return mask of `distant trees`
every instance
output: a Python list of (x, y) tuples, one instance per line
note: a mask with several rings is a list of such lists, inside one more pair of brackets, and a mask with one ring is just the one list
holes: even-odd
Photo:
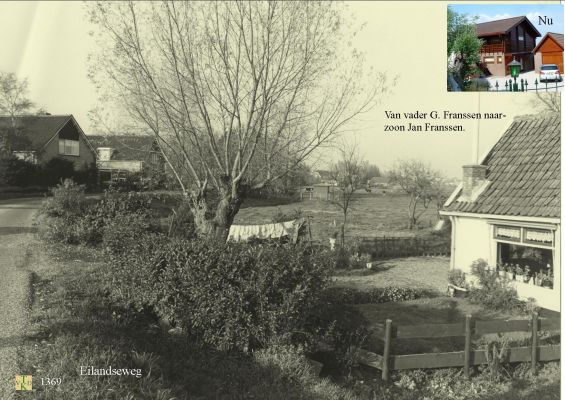
[(129, 116), (157, 136), (167, 162), (188, 200), (199, 236), (225, 240), (230, 227), (248, 191), (265, 187), (286, 176), (293, 167), (306, 160), (316, 149), (331, 142), (360, 114), (369, 110), (389, 87), (383, 74), (366, 74), (361, 55), (348, 45), (347, 21), (340, 5), (330, 2), (165, 2), (98, 2), (89, 4), (91, 21), (95, 24), (99, 50), (92, 58), (91, 77), (102, 89), (106, 102), (113, 99)]
[(440, 172), (432, 169), (428, 164), (418, 160), (402, 160), (395, 163), (394, 167), (389, 173), (389, 182), (400, 186), (405, 193), (409, 195), (408, 215), (409, 219), (409, 229), (413, 229), (417, 224), (420, 217), (428, 208), (430, 204), (435, 203), (438, 211), (443, 205), (446, 199), (449, 194), (449, 190)]
[(18, 129), (15, 117), (29, 111), (34, 105), (28, 97), (28, 83), (26, 79), (20, 80), (15, 74), (11, 73), (0, 72), (0, 115), (4, 115), (12, 117), (10, 126), (5, 128), (0, 128), (0, 158), (5, 158), (11, 156), (11, 151), (14, 141), (18, 139)]
[(447, 54), (448, 58), (454, 56), (454, 65), (450, 66), (451, 69), (456, 75), (460, 84), (465, 85), (465, 78), (469, 75), (480, 72), (479, 66), (480, 60), (480, 49), (483, 45), (483, 41), (477, 37), (475, 25), (475, 18), (471, 18), (466, 14), (457, 13), (450, 7), (448, 7), (447, 16)]

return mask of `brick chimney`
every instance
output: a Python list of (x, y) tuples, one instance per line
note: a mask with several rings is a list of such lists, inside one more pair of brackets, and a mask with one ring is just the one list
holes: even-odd
[(478, 195), (477, 190), (484, 187), (486, 180), (486, 176), (487, 166), (483, 165), (474, 164), (472, 165), (463, 165), (463, 172), (462, 195), (468, 201), (472, 201), (474, 196), (475, 197)]

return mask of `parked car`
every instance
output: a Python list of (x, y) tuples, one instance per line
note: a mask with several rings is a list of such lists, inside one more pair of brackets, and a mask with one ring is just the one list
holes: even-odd
[(543, 64), (540, 69), (540, 82), (542, 82), (551, 80), (556, 81), (562, 81), (562, 77), (556, 64)]

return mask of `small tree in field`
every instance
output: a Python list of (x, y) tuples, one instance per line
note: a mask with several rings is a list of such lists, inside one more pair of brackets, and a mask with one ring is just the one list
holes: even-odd
[(102, 2), (89, 4), (90, 17), (96, 28), (99, 50), (92, 58), (92, 78), (102, 90), (104, 102), (119, 104), (128, 118), (155, 135), (159, 140), (165, 159), (187, 198), (199, 235), (224, 241), (248, 190), (262, 188), (283, 177), (306, 159), (318, 148), (333, 141), (356, 116), (369, 110), (387, 88), (385, 76), (380, 74), (367, 75), (364, 70), (362, 57), (348, 46), (347, 24), (340, 5), (329, 2), (165, 2)]
[(438, 183), (441, 178), (440, 174), (429, 166), (421, 161), (415, 160), (403, 160), (397, 162), (389, 174), (389, 181), (394, 184), (398, 184), (409, 197), (408, 213), (409, 219), (409, 229), (413, 229), (417, 224), (420, 217), (425, 212), (432, 201), (438, 198), (437, 193), (444, 193), (438, 187)]
[(330, 172), (332, 178), (336, 183), (338, 191), (334, 195), (332, 202), (342, 211), (343, 217), (340, 233), (341, 243), (344, 244), (345, 240), (345, 232), (348, 215), (355, 191), (366, 186), (367, 182), (368, 164), (364, 161), (360, 155), (356, 144), (349, 146), (344, 146), (339, 150), (340, 156), (339, 161), (332, 166)]

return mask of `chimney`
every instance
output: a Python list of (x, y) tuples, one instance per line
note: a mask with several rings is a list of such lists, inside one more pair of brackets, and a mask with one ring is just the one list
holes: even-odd
[(487, 166), (483, 165), (474, 164), (472, 165), (463, 165), (463, 173), (462, 196), (469, 201), (473, 201), (473, 197), (476, 197), (481, 191), (477, 192), (480, 188), (484, 187), (484, 183), (486, 182), (486, 174)]

